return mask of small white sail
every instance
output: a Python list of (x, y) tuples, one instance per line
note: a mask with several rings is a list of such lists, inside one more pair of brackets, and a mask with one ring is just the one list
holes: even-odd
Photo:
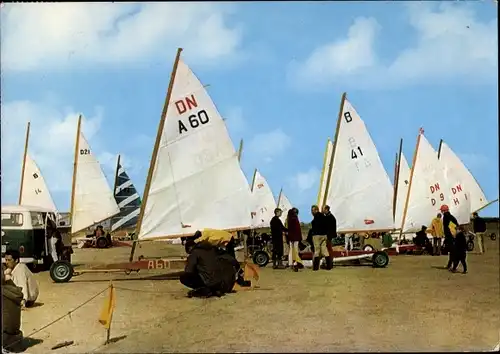
[(401, 152), (401, 157), (399, 163), (399, 170), (397, 188), (396, 192), (395, 219), (395, 223), (396, 229), (400, 227), (402, 223), (403, 213), (407, 196), (409, 184), (410, 174), (410, 168), (405, 155)]
[(348, 100), (346, 99), (343, 106), (334, 156), (329, 189), (326, 200), (337, 220), (337, 227), (339, 232), (379, 230), (389, 230), (394, 229), (393, 209), (393, 186), (386, 171), (383, 166), (375, 146), (364, 123)]
[(328, 139), (324, 157), (323, 169), (320, 177), (320, 181), (318, 199), (317, 205), (322, 211), (323, 205), (323, 197), (326, 195), (327, 176), (330, 169), (332, 152), (333, 152), (333, 145), (332, 140)]
[(197, 77), (183, 61), (179, 60), (173, 85), (171, 98), (166, 115), (158, 153), (152, 173), (152, 178), (148, 196), (143, 196), (144, 214), (138, 240), (166, 238), (175, 238), (185, 235), (191, 235), (204, 228), (210, 228), (228, 230), (247, 229), (251, 228), (251, 208), (252, 198), (248, 182), (241, 169), (235, 149), (230, 138), (225, 124), (209, 95)]
[(21, 205), (36, 206), (42, 207), (50, 210), (57, 211), (57, 210), (46, 183), (39, 168), (34, 160), (30, 156), (29, 154), (26, 154), (24, 177), (21, 199)]
[(470, 213), (478, 210), (489, 204), (489, 203), (485, 195), (477, 181), (472, 174), (459, 158), (444, 141), (441, 146), (440, 159), (444, 161), (448, 168), (453, 170), (459, 180), (463, 183), (463, 187), (470, 193), (470, 200), (471, 208)]
[(438, 214), (441, 204), (449, 204), (449, 191), (442, 166), (438, 159), (437, 153), (421, 132), (415, 160), (413, 166), (413, 175), (411, 181), (411, 185), (408, 191), (408, 205), (404, 222), (402, 228), (404, 232), (415, 232), (421, 229), (422, 225), (429, 226), (432, 220)]
[(444, 175), (448, 190), (449, 199), (448, 203), (451, 214), (454, 215), (460, 225), (468, 224), (470, 222), (471, 212), (471, 207), (470, 192), (467, 186), (463, 182), (456, 165), (451, 157), (450, 150), (444, 142), (441, 142), (441, 146), (439, 156), (439, 160), (444, 171)]
[(278, 203), (277, 205), (282, 211), (281, 221), (285, 224), (287, 216), (289, 210), (293, 208), (293, 206), (290, 201), (285, 194), (281, 191), (279, 196), (278, 199)]
[(72, 216), (72, 234), (112, 217), (120, 212), (120, 210), (115, 200), (113, 191), (110, 187), (100, 164), (94, 155), (84, 135), (80, 131), (79, 138), (79, 143), (77, 149), (77, 162), (74, 201)]
[(256, 170), (254, 176), (252, 194), (255, 205), (253, 209), (255, 213), (253, 217), (252, 226), (255, 228), (262, 228), (269, 227), (270, 221), (274, 215), (274, 210), (277, 204), (275, 200), (271, 189), (265, 178), (262, 176), (258, 170)]

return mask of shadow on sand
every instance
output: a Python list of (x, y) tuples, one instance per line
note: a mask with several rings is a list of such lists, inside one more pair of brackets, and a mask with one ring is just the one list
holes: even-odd
[(15, 353), (20, 353), (24, 352), (28, 349), (43, 342), (43, 341), (44, 340), (27, 337), (26, 337), (19, 341), (20, 342), (15, 342), (9, 345), (5, 346), (5, 349), (10, 352)]

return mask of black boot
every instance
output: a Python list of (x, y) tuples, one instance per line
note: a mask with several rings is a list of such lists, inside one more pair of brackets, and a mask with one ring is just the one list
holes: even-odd
[(317, 257), (313, 258), (313, 271), (318, 271), (320, 266), (320, 262), (321, 258), (320, 257)]
[(327, 270), (331, 270), (333, 267), (333, 259), (330, 257), (325, 257), (326, 261), (326, 268)]
[(273, 269), (277, 269), (278, 267), (278, 262), (275, 258), (273, 261)]

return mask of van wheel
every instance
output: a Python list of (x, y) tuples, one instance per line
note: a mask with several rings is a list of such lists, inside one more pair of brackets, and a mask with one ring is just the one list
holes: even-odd
[(52, 280), (56, 283), (65, 283), (69, 281), (72, 277), (74, 272), (73, 266), (69, 262), (61, 260), (57, 260), (59, 261), (54, 262), (50, 268), (50, 276)]
[(269, 262), (269, 256), (267, 252), (260, 250), (258, 251), (256, 251), (253, 255), (253, 260), (254, 264), (256, 264), (260, 267), (265, 267)]
[(379, 251), (375, 253), (372, 258), (373, 267), (378, 268), (383, 268), (387, 266), (389, 262), (389, 258), (387, 254), (386, 253), (382, 251)]
[(472, 252), (474, 249), (474, 242), (472, 241), (468, 241), (467, 244), (467, 251)]
[(96, 242), (96, 247), (99, 248), (106, 248), (108, 246), (108, 242), (106, 238), (104, 237), (99, 237)]

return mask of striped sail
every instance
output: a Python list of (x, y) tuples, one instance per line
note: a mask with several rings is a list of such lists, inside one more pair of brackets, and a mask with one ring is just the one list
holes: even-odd
[(124, 167), (118, 161), (115, 186), (114, 197), (120, 209), (120, 213), (111, 219), (111, 231), (114, 231), (125, 228), (135, 227), (138, 217), (140, 211), (141, 199), (128, 175), (125, 171)]

